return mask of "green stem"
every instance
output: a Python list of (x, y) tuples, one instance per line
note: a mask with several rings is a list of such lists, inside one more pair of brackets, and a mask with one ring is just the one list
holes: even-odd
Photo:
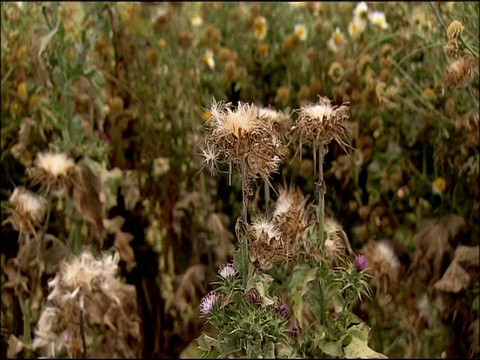
[(248, 222), (247, 216), (248, 200), (248, 176), (246, 172), (245, 164), (242, 164), (241, 172), (242, 184), (242, 215), (244, 222)]
[(464, 41), (464, 40), (460, 35), (459, 39), (462, 45), (474, 56), (478, 59), (479, 57), (479, 53), (473, 49), (472, 48), (468, 43)]
[[(24, 333), (24, 341), (25, 345), (30, 346), (32, 342), (31, 337), (31, 326), (30, 321), (31, 317), (30, 310), (30, 302), (31, 301), (27, 300), (24, 301), (21, 288), (20, 290), (19, 288), (19, 301), (23, 317)], [(32, 354), (30, 350), (27, 350), (25, 357), (30, 359)]]
[(267, 214), (269, 210), (270, 196), (270, 187), (268, 183), (264, 183), (264, 189), (265, 203), (265, 207)]

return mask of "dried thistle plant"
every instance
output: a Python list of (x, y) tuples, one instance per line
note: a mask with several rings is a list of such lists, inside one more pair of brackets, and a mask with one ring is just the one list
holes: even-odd
[[(117, 276), (119, 256), (117, 252), (110, 254), (105, 253), (98, 259), (86, 248), (81, 254), (67, 261), (63, 261), (58, 272), (53, 280), (49, 281), (48, 286), (52, 290), (48, 296), (48, 303), (42, 312), (38, 322), (32, 347), (35, 351), (40, 350), (49, 357), (56, 357), (62, 349), (66, 349), (70, 357), (87, 357), (92, 348), (93, 342), (93, 335), (89, 326), (93, 324), (103, 324), (119, 335), (124, 332), (118, 325), (137, 328), (138, 324), (134, 325), (136, 314), (126, 309), (133, 304), (126, 304), (132, 296), (129, 286), (122, 283)], [(135, 354), (123, 348), (121, 356), (134, 356)], [(117, 347), (113, 351), (120, 351)], [(125, 339), (116, 339), (122, 341)]]
[(296, 122), (295, 131), (298, 140), (300, 155), (302, 150), (302, 145), (306, 143), (312, 146), (314, 158), (314, 170), (318, 164), (318, 172), (319, 180), (317, 184), (317, 188), (319, 196), (319, 201), (317, 213), (317, 217), (319, 224), (322, 244), (323, 242), (324, 212), (324, 203), (325, 185), (323, 179), (323, 158), (327, 151), (329, 143), (334, 139), (347, 153), (347, 148), (350, 146), (347, 134), (346, 122), (349, 118), (349, 108), (348, 104), (343, 104), (338, 107), (332, 106), (330, 100), (326, 97), (319, 96), (319, 101), (315, 104), (305, 104), (298, 111), (298, 117)]
[(20, 240), (23, 233), (36, 234), (35, 227), (40, 225), (44, 218), (48, 208), (48, 203), (45, 198), (22, 187), (16, 187), (9, 199), (10, 206), (5, 211), (10, 214), (2, 224), (11, 223), (14, 229), (19, 232), (19, 238)]
[(249, 229), (250, 237), (252, 241), (250, 253), (250, 259), (262, 269), (266, 270), (272, 267), (273, 264), (280, 261), (284, 261), (288, 263), (291, 259), (295, 260), (299, 252), (306, 248), (306, 244), (307, 230), (309, 226), (308, 219), (310, 212), (306, 205), (308, 201), (299, 190), (293, 187), (287, 187), (279, 189), (279, 196), (276, 202), (271, 219), (265, 215), (260, 215), (256, 217)]
[(247, 199), (250, 192), (250, 185), (253, 179), (262, 178), (265, 182), (270, 184), (269, 180), (271, 173), (277, 171), (281, 162), (283, 146), (275, 130), (275, 121), (269, 117), (260, 117), (259, 110), (255, 105), (239, 102), (237, 107), (232, 109), (231, 103), (217, 102), (213, 99), (210, 111), (211, 116), (207, 123), (208, 134), (206, 138), (206, 150), (204, 151), (205, 163), (212, 172), (217, 170), (216, 163), (227, 163), (229, 167), (229, 181), (231, 185), (231, 178), (232, 168), (237, 168), (241, 174), (243, 202), (243, 215), (246, 220)]
[(448, 86), (450, 85), (454, 87), (459, 89), (467, 87), (473, 80), (475, 75), (475, 71), (472, 59), (467, 56), (461, 56), (452, 63), (445, 69), (444, 74), (444, 84)]
[(282, 235), (283, 243), (283, 257), (287, 260), (298, 253), (302, 246), (306, 249), (307, 230), (309, 226), (309, 222), (310, 210), (307, 206), (308, 197), (304, 197), (299, 188), (291, 187), (285, 187), (279, 189), (279, 195), (277, 199), (273, 213), (273, 218), (274, 222), (278, 227)]

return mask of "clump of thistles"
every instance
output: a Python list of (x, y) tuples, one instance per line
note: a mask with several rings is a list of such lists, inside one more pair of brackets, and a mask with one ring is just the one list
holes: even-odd
[(218, 299), (218, 294), (214, 292), (210, 292), (202, 298), (200, 305), (200, 314), (205, 317), (208, 313), (212, 311), (214, 306)]
[(228, 163), (230, 176), (233, 167), (237, 167), (245, 178), (262, 178), (267, 183), (271, 173), (277, 171), (281, 162), (282, 152), (282, 144), (275, 130), (275, 121), (269, 117), (261, 117), (258, 108), (252, 104), (240, 102), (236, 108), (232, 108), (232, 104), (213, 100), (210, 112), (211, 116), (207, 123), (208, 134), (206, 138), (206, 149), (204, 152), (205, 164), (213, 173), (218, 163)]
[(40, 225), (45, 215), (48, 206), (45, 198), (22, 187), (16, 187), (9, 199), (10, 206), (6, 211), (11, 215), (2, 223), (11, 223), (14, 229), (20, 232), (25, 232), (35, 234), (35, 227)]
[(264, 216), (257, 216), (250, 227), (250, 232), (252, 241), (252, 245), (250, 251), (250, 259), (262, 269), (267, 270), (276, 262), (282, 260), (288, 260), (295, 257), (305, 244), (308, 226), (309, 212), (306, 205), (307, 200), (298, 189), (292, 187), (288, 188), (280, 188), (278, 197), (271, 218)]
[(27, 170), (27, 174), (32, 178), (34, 183), (43, 183), (49, 191), (52, 187), (58, 190), (63, 190), (74, 182), (77, 167), (74, 160), (70, 158), (64, 153), (57, 153), (49, 151), (44, 153), (38, 153), (34, 162), (34, 166), (28, 169)]
[(349, 106), (346, 104), (336, 107), (331, 105), (331, 101), (326, 97), (319, 97), (318, 103), (312, 104), (303, 105), (298, 111), (298, 118), (296, 122), (296, 133), (299, 141), (300, 151), (303, 143), (311, 144), (315, 155), (319, 147), (325, 147), (333, 140), (337, 141), (340, 146), (345, 150), (350, 146), (347, 135), (346, 122), (349, 118)]

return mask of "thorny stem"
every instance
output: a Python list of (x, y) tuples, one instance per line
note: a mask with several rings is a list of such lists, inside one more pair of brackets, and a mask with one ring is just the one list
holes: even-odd
[(317, 189), (319, 198), (318, 202), (317, 213), (317, 217), (319, 226), (320, 242), (320, 246), (323, 246), (323, 242), (324, 236), (323, 237), (324, 229), (324, 206), (325, 184), (323, 178), (323, 168), (324, 146), (322, 145), (318, 147), (318, 172), (319, 180), (317, 184)]

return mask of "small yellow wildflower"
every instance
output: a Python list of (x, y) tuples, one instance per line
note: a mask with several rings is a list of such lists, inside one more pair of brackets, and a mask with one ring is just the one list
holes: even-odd
[(197, 15), (196, 15), (192, 17), (190, 22), (193, 27), (198, 27), (202, 25), (203, 24), (203, 20), (201, 16)]
[(369, 14), (369, 19), (371, 23), (375, 25), (384, 30), (389, 28), (389, 24), (387, 23), (386, 18), (384, 13), (379, 11), (374, 11)]
[(346, 39), (345, 36), (338, 26), (336, 28), (332, 35), (328, 41), (327, 46), (331, 51), (335, 53), (339, 51), (340, 47), (346, 43)]
[(17, 95), (20, 100), (25, 103), (28, 99), (28, 95), (27, 86), (26, 82), (22, 82), (18, 85), (17, 90)]
[(308, 33), (307, 29), (306, 29), (305, 25), (301, 24), (296, 24), (294, 28), (294, 33), (301, 41), (305, 41), (307, 37)]
[(207, 66), (212, 70), (215, 68), (215, 61), (213, 56), (214, 54), (212, 50), (208, 49), (205, 52), (203, 59)]
[(167, 43), (165, 39), (164, 38), (160, 38), (158, 42), (159, 47), (164, 48), (167, 46)]
[(364, 22), (366, 22), (366, 21), (368, 17), (368, 7), (366, 3), (367, 2), (359, 2), (354, 10), (354, 18), (360, 20)]
[(169, 158), (159, 157), (158, 157), (153, 160), (153, 166), (152, 168), (154, 176), (160, 176), (166, 173), (170, 168), (170, 162)]
[(360, 19), (355, 17), (349, 24), (348, 27), (348, 31), (352, 39), (358, 39), (361, 34), (365, 31), (367, 24), (365, 21), (360, 20)]
[(254, 25), (255, 31), (254, 29), (254, 34), (255, 38), (259, 40), (263, 40), (266, 36), (267, 32), (267, 24), (266, 20), (263, 16), (259, 16), (255, 18)]
[(433, 182), (432, 187), (432, 192), (439, 195), (443, 193), (446, 187), (446, 182), (444, 178), (440, 177), (439, 177)]

